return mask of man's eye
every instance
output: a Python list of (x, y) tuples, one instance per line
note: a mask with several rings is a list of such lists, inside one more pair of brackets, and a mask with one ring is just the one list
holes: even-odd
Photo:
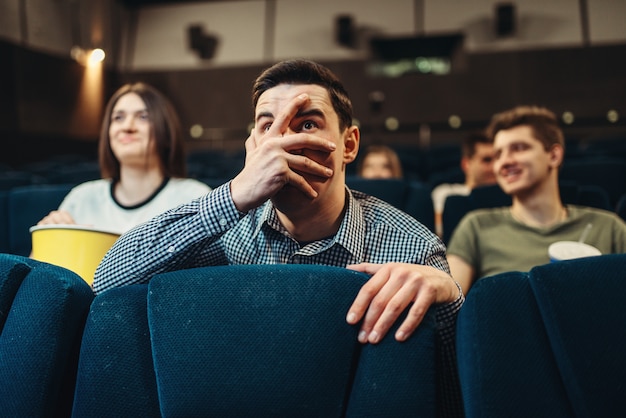
[(263, 132), (267, 132), (270, 128), (272, 124), (270, 123), (266, 123), (266, 124), (262, 126), (262, 130)]
[(305, 130), (311, 130), (317, 128), (317, 124), (315, 122), (311, 121), (305, 121), (302, 126), (302, 129)]

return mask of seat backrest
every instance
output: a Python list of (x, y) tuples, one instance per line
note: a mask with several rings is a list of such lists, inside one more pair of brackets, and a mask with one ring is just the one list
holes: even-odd
[(450, 195), (446, 197), (445, 204), (442, 214), (443, 234), (442, 239), (446, 246), (449, 242), (454, 230), (463, 217), (469, 212), (475, 208), (469, 196), (457, 195)]
[(95, 297), (91, 307), (82, 339), (72, 417), (160, 417), (147, 317), (147, 285), (135, 285), (112, 289)]
[(410, 215), (419, 221), (425, 226), (434, 232), (435, 228), (434, 224), (435, 220), (434, 210), (431, 192), (433, 191), (431, 189), (427, 184), (419, 182), (409, 182), (408, 187), (408, 193), (403, 210)]
[(8, 191), (0, 191), (0, 253), (9, 253), (9, 226), (8, 207)]
[[(475, 188), (468, 196), (448, 196), (442, 216), (443, 228), (443, 239), (444, 243), (448, 243), (454, 230), (464, 215), (473, 210), (483, 208), (490, 208), (504, 206), (510, 206), (512, 202), (511, 196), (506, 194), (496, 183), (495, 185), (483, 186)], [(563, 203), (593, 207), (608, 210), (612, 210), (609, 193), (601, 187), (596, 185), (582, 185), (572, 181), (559, 181), (559, 190)]]
[(626, 160), (620, 158), (602, 157), (596, 158), (584, 158), (565, 161), (560, 169), (559, 178), (563, 180), (574, 181), (580, 185), (593, 185), (598, 186), (607, 191), (612, 205), (614, 205), (621, 194), (626, 193)]
[(366, 179), (354, 176), (350, 176), (346, 180), (347, 185), (352, 189), (374, 196), (388, 203), (412, 216), (432, 231), (434, 231), (434, 212), (430, 187), (426, 184), (418, 181), (399, 179)]
[(461, 184), (465, 182), (465, 174), (459, 165), (454, 167), (438, 171), (431, 172), (428, 177), (428, 183), (431, 189), (433, 189), (437, 186), (444, 183), (457, 184)]
[[(74, 412), (74, 416), (129, 416), (133, 411), (114, 404), (129, 405), (147, 416), (198, 416), (318, 416), (333, 417), (373, 415), (408, 416), (418, 411), (426, 416), (435, 415), (435, 383), (434, 314), (430, 311), (416, 335), (401, 345), (390, 336), (375, 346), (363, 346), (357, 342), (358, 328), (345, 323), (346, 312), (367, 276), (347, 269), (313, 265), (242, 265), (199, 268), (157, 275), (147, 285), (113, 289), (97, 296), (88, 321), (82, 348)], [(139, 401), (128, 396), (149, 402), (138, 410)], [(99, 396), (97, 404), (91, 400)]]
[(477, 209), (480, 208), (489, 208), (505, 206), (510, 206), (512, 202), (511, 196), (506, 194), (497, 184), (482, 186), (473, 188), (469, 196), (472, 201), (473, 206)]
[(99, 163), (95, 161), (91, 162), (82, 162), (56, 168), (55, 170), (52, 170), (46, 174), (46, 179), (48, 183), (57, 184), (66, 184), (77, 185), (84, 182), (100, 179), (101, 177)]
[(578, 416), (607, 417), (621, 415), (626, 376), (626, 333), (623, 328), (626, 323), (626, 312), (624, 308), (623, 293), (626, 282), (626, 254), (610, 254), (602, 256), (543, 265), (532, 269), (529, 278), (549, 340), (551, 349), (572, 406)]
[(26, 256), (30, 254), (32, 246), (32, 241), (29, 229), (51, 211), (57, 209), (64, 198), (71, 189), (73, 185), (65, 184), (57, 185), (35, 185), (19, 187), (12, 189), (9, 193), (8, 201), (9, 237), (9, 253)]
[[(613, 208), (609, 194), (605, 189), (597, 185), (579, 185), (577, 192), (577, 196), (575, 204), (579, 205), (592, 207), (612, 211)], [(569, 202), (563, 201), (567, 204)]]
[(394, 206), (399, 209), (403, 210), (409, 192), (407, 181), (400, 179), (368, 179), (352, 176), (346, 179), (346, 183), (350, 188), (376, 197)]
[(456, 195), (449, 195), (446, 199), (442, 215), (443, 231), (443, 239), (444, 243), (448, 243), (456, 227), (463, 217), (469, 212), (476, 209), (485, 208), (490, 208), (502, 206), (507, 206), (511, 204), (511, 197), (503, 192), (501, 188), (496, 184), (492, 185), (482, 186), (472, 189), (470, 194), (466, 196)]
[(7, 191), (13, 188), (32, 184), (34, 179), (32, 174), (28, 172), (22, 171), (0, 171), (0, 190)]
[(473, 285), (459, 314), (457, 325), (457, 347), (459, 371), (466, 417), (585, 416), (613, 416), (620, 411), (626, 365), (623, 354), (626, 349), (626, 337), (622, 331), (626, 318), (621, 297), (625, 278), (626, 254), (615, 254), (553, 263), (533, 268), (529, 273), (511, 272), (480, 279)]
[(5, 384), (0, 385), (0, 409), (2, 416), (42, 417), (47, 416), (70, 416), (76, 375), (78, 354), (83, 327), (93, 296), (91, 289), (79, 276), (63, 268), (35, 261), (24, 257), (0, 253), (0, 380)]
[(572, 413), (558, 370), (553, 361), (548, 339), (526, 273), (513, 272), (480, 279), (473, 285), (459, 314), (457, 325), (457, 355), (460, 381), (466, 417), (529, 417), (534, 416), (551, 417), (571, 417)]

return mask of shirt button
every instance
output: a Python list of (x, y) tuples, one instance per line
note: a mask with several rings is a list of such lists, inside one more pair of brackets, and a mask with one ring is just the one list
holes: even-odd
[(222, 217), (219, 221), (220, 226), (226, 226), (228, 222), (227, 219), (223, 218)]
[(168, 247), (167, 251), (168, 253), (172, 253), (175, 252), (175, 246), (172, 245)]

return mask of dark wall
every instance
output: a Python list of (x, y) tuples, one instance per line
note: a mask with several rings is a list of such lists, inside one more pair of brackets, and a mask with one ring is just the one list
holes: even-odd
[[(86, 69), (69, 58), (59, 57), (0, 41), (0, 113), (0, 139), (3, 149), (0, 162), (14, 166), (49, 158), (56, 155), (75, 154), (95, 157), (101, 114), (95, 116), (96, 123), (85, 124), (80, 118), (81, 112), (79, 95)], [(116, 74), (106, 69), (103, 76), (103, 98), (110, 94), (110, 86), (116, 83)]]
[[(352, 97), (356, 116), (361, 122), (365, 141), (380, 137), (389, 142), (415, 142), (421, 125), (428, 124), (431, 130), (433, 143), (460, 136), (458, 131), (450, 129), (447, 122), (450, 115), (458, 115), (463, 119), (462, 131), (483, 127), (492, 114), (519, 104), (535, 104), (549, 107), (559, 115), (568, 110), (575, 114), (575, 124), (563, 127), (570, 135), (585, 136), (626, 131), (626, 45), (614, 46), (473, 54), (467, 56), (465, 71), (442, 76), (419, 74), (410, 74), (395, 79), (368, 76), (367, 63), (362, 61), (326, 62), (343, 80)], [(264, 66), (252, 66), (241, 68), (219, 68), (193, 71), (141, 72), (120, 75), (123, 80), (143, 79), (156, 85), (168, 94), (181, 110), (183, 121), (186, 126), (197, 123), (215, 130), (211, 135), (241, 143), (246, 128), (252, 119), (252, 111), (249, 98), (252, 81)], [(368, 96), (373, 91), (383, 91), (386, 99), (379, 111), (373, 111)], [(386, 116), (394, 116), (400, 120), (400, 130), (390, 134), (381, 126)], [(616, 109), (623, 118), (616, 125), (605, 120), (608, 109)]]
[[(222, 142), (236, 142), (235, 146), (240, 147), (247, 136), (246, 132), (248, 124), (253, 120), (253, 113), (250, 96), (252, 81), (264, 67), (260, 66), (243, 67), (164, 72), (144, 72), (120, 74), (120, 83), (126, 82), (143, 81), (153, 85), (162, 91), (168, 96), (179, 111), (182, 123), (186, 131), (194, 124), (200, 124), (206, 128), (216, 128), (209, 134), (213, 140), (206, 146), (213, 146)], [(201, 148), (203, 141), (196, 141)]]
[(0, 65), (0, 134), (17, 130), (17, 98), (14, 65), (15, 60), (14, 56), (17, 50), (13, 45), (6, 43), (0, 42), (0, 54), (2, 65)]
[[(581, 138), (609, 134), (626, 134), (626, 45), (613, 46), (472, 54), (467, 55), (465, 70), (442, 76), (410, 74), (395, 79), (369, 76), (367, 61), (324, 62), (340, 76), (352, 96), (356, 117), (361, 121), (364, 143), (381, 141), (404, 146), (427, 146), (419, 140), (430, 130), (430, 145), (458, 141), (466, 131), (483, 127), (493, 113), (520, 104), (546, 105), (559, 114), (565, 111), (574, 112), (575, 123), (564, 128), (567, 135)], [(0, 131), (3, 148), (1, 162), (20, 163), (72, 152), (96, 155), (97, 127), (77, 131), (73, 118), (84, 68), (67, 58), (58, 57), (0, 42)], [(242, 149), (252, 115), (250, 92), (253, 80), (265, 65), (174, 71), (105, 72), (104, 102), (123, 82), (141, 80), (152, 84), (170, 97), (178, 109), (185, 128), (198, 123), (208, 129), (201, 140), (189, 140), (190, 149), (215, 148)], [(383, 91), (386, 99), (379, 110), (374, 110), (369, 100), (371, 91)], [(388, 115), (400, 120), (400, 130), (387, 132), (381, 124)], [(450, 129), (447, 122), (452, 114), (461, 116), (463, 123), (459, 130)], [(618, 123), (610, 124), (605, 116), (609, 109), (616, 109), (622, 117)]]

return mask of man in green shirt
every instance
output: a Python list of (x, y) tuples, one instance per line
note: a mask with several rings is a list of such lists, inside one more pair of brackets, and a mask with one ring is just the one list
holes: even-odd
[(584, 233), (585, 242), (597, 248), (602, 254), (626, 252), (626, 224), (614, 213), (597, 209), (563, 204), (559, 193), (558, 174), (564, 155), (564, 139), (555, 114), (546, 108), (521, 106), (495, 115), (487, 129), (488, 136), (493, 140), (495, 153), (494, 170), (499, 186), (512, 197), (512, 205), (508, 207), (478, 210), (470, 213), (460, 222), (452, 236), (448, 248), (447, 256), (452, 275), (467, 293), (474, 281), (482, 277), (508, 271), (527, 271), (534, 266), (549, 263), (548, 247), (556, 241), (578, 241)]

